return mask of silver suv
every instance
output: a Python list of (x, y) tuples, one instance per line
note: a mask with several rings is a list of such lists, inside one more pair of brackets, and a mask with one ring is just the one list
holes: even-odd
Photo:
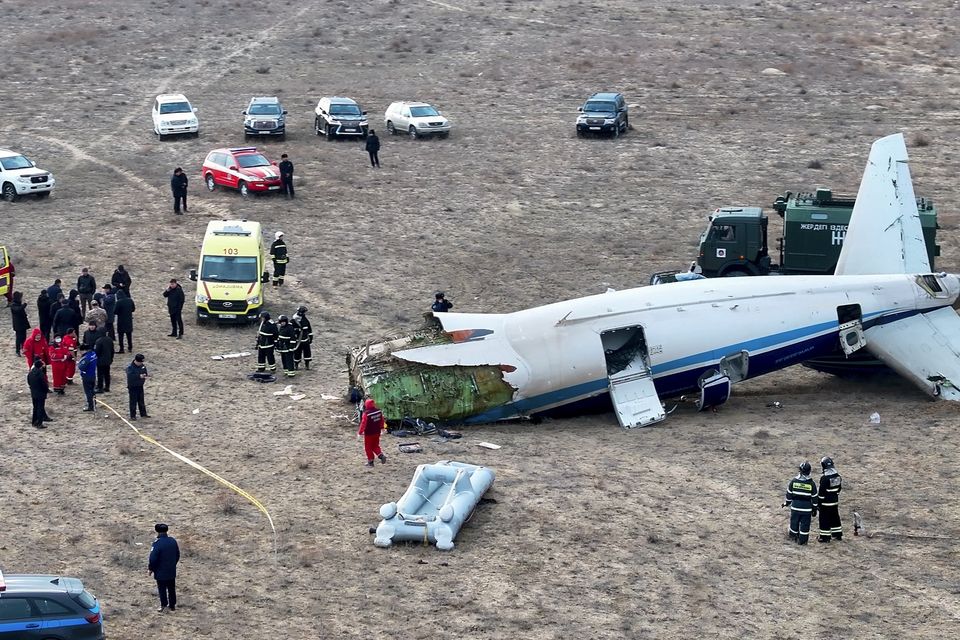
[(366, 111), (362, 111), (358, 103), (350, 98), (340, 97), (323, 97), (319, 101), (315, 111), (315, 131), (318, 136), (323, 135), (330, 139), (340, 136), (357, 137), (366, 138), (369, 127)]
[(247, 139), (251, 136), (277, 136), (283, 138), (285, 134), (285, 117), (288, 112), (282, 106), (277, 97), (253, 97), (248, 106), (242, 113), (244, 117), (244, 132)]

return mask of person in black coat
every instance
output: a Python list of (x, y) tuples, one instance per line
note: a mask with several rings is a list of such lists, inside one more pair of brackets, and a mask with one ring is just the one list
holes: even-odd
[(12, 325), (15, 332), (15, 350), (18, 357), (21, 355), (21, 348), (26, 338), (27, 331), (31, 326), (29, 322), (26, 310), (27, 304), (22, 301), (22, 292), (15, 291), (12, 296), (12, 302), (10, 306), (12, 321)]
[(167, 300), (167, 305), (172, 327), (172, 332), (167, 336), (172, 337), (182, 338), (184, 327), (183, 329), (182, 310), (184, 305), (185, 297), (184, 291), (176, 279), (171, 279), (166, 290), (164, 290), (163, 295)]
[(43, 288), (37, 300), (38, 319), (41, 332), (46, 340), (49, 341), (53, 322), (53, 302), (49, 297), (47, 290)]
[(154, 526), (157, 537), (151, 548), (148, 564), (148, 573), (152, 575), (157, 583), (160, 605), (158, 611), (162, 613), (168, 606), (171, 612), (176, 610), (177, 600), (175, 586), (177, 567), (180, 557), (180, 551), (177, 541), (168, 534), (169, 526), (163, 523), (159, 523)]
[(54, 335), (66, 335), (67, 331), (77, 326), (76, 318), (76, 314), (70, 305), (68, 300), (64, 299), (53, 316), (52, 327)]
[(105, 327), (99, 327), (95, 321), (91, 321), (85, 326), (87, 326), (81, 338), (80, 343), (88, 348), (93, 349), (96, 342), (100, 337), (106, 335), (106, 331)]
[(106, 334), (101, 334), (94, 344), (94, 350), (97, 356), (97, 393), (106, 393), (110, 392), (111, 375), (111, 366), (114, 358), (115, 350), (112, 338)]
[(126, 271), (123, 265), (118, 265), (111, 278), (111, 283), (114, 290), (123, 290), (129, 298), (130, 292), (131, 278), (128, 271)]
[(74, 312), (75, 322), (73, 326), (74, 332), (78, 337), (80, 334), (80, 327), (83, 321), (84, 315), (82, 311), (79, 297), (79, 293), (76, 289), (72, 289), (67, 300), (70, 307)]
[(45, 428), (44, 421), (51, 421), (45, 410), (45, 404), (46, 398), (49, 392), (49, 385), (45, 368), (42, 361), (39, 357), (35, 357), (31, 369), (27, 376), (27, 381), (30, 389), (32, 402), (32, 426), (39, 428)]
[(183, 212), (187, 212), (187, 195), (188, 179), (181, 167), (177, 167), (174, 171), (171, 180), (171, 188), (174, 200), (174, 214), (181, 214), (181, 204), (182, 202)]
[(114, 327), (115, 317), (116, 297), (112, 284), (105, 284), (102, 288), (102, 296), (100, 300), (101, 306), (107, 313), (107, 320), (106, 325), (107, 333), (113, 341), (115, 338), (115, 332)]
[(378, 168), (380, 167), (378, 153), (381, 147), (379, 139), (376, 135), (374, 130), (370, 130), (365, 143), (365, 148), (368, 153), (370, 158), (371, 166)]
[(146, 411), (145, 404), (144, 383), (149, 374), (144, 364), (145, 356), (142, 354), (136, 354), (133, 360), (126, 368), (127, 385), (129, 397), (130, 420), (137, 420), (136, 414), (138, 409), (141, 417), (149, 417)]
[(117, 299), (115, 307), (115, 316), (116, 330), (118, 335), (119, 347), (118, 353), (124, 353), (124, 336), (126, 336), (129, 349), (132, 353), (132, 349), (133, 314), (135, 310), (134, 300), (122, 289), (117, 292)]
[(83, 267), (77, 282), (77, 290), (80, 301), (80, 309), (81, 317), (85, 316), (87, 310), (93, 297), (97, 290), (96, 280), (89, 272), (89, 268)]
[(288, 155), (285, 153), (281, 155), (281, 161), (278, 166), (280, 173), (282, 188), (286, 197), (289, 198), (294, 198), (294, 186), (293, 182), (294, 166), (292, 162), (288, 159)]
[(57, 278), (52, 285), (47, 288), (47, 292), (48, 296), (52, 302), (57, 302), (59, 298), (62, 294), (61, 279)]

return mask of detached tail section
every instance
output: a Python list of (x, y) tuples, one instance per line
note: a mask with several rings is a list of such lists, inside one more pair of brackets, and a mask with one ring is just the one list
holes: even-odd
[(903, 273), (929, 273), (931, 269), (927, 253), (908, 164), (908, 156), (903, 136), (899, 133), (876, 140), (872, 145), (836, 269), (836, 275), (881, 275)]

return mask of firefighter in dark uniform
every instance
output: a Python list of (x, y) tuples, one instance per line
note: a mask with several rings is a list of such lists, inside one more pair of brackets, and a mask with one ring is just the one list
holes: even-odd
[(811, 468), (810, 462), (805, 461), (799, 467), (799, 474), (789, 482), (782, 507), (791, 506), (791, 518), (789, 528), (789, 537), (801, 545), (807, 545), (812, 517), (816, 515), (817, 509), (817, 487), (815, 482), (810, 478)]
[(278, 335), (278, 331), (276, 326), (270, 319), (270, 315), (267, 311), (260, 314), (261, 322), (256, 341), (256, 345), (258, 353), (258, 357), (257, 372), (263, 372), (267, 370), (271, 372), (276, 372), (276, 365), (274, 351)]
[(311, 347), (313, 339), (313, 335), (311, 323), (306, 316), (307, 310), (306, 306), (301, 305), (292, 319), (294, 325), (299, 328), (299, 341), (295, 353), (294, 362), (295, 368), (299, 369), (301, 362), (304, 364), (305, 369), (309, 370), (312, 357), (312, 352)]
[(294, 186), (293, 182), (294, 170), (293, 162), (288, 159), (288, 155), (285, 153), (281, 155), (281, 161), (278, 166), (280, 171), (282, 187), (284, 193), (287, 198), (294, 198)]
[(299, 330), (291, 323), (286, 315), (281, 315), (278, 319), (278, 337), (276, 350), (280, 354), (282, 367), (285, 375), (288, 377), (292, 377), (296, 375), (295, 366), (295, 353), (299, 340)]
[(285, 276), (286, 266), (289, 260), (286, 246), (283, 239), (283, 232), (278, 231), (275, 235), (275, 239), (270, 248), (270, 259), (273, 261), (274, 269), (272, 282), (273, 286), (282, 286)]
[(819, 519), (819, 534), (818, 541), (822, 543), (830, 543), (831, 537), (838, 540), (842, 540), (842, 527), (839, 512), (839, 496), (842, 486), (842, 479), (835, 467), (832, 458), (824, 456), (821, 460), (822, 473), (818, 495)]

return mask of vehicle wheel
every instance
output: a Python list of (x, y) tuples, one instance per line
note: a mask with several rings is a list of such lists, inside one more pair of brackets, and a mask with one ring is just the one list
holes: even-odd
[(320, 136), (322, 132), (321, 130), (319, 118), (315, 118), (315, 132), (317, 136)]
[(199, 138), (199, 130), (192, 134), (194, 138)]
[(412, 139), (416, 139), (418, 138), (418, 134), (416, 128), (412, 124), (409, 128), (408, 133), (410, 138)]
[(2, 194), (2, 199), (8, 202), (14, 202), (17, 198), (17, 194), (16, 189), (13, 184), (9, 183), (4, 183), (0, 194)]
[(739, 268), (734, 268), (727, 271), (723, 274), (723, 277), (744, 277), (751, 276), (749, 272), (743, 269)]
[(620, 128), (619, 123), (617, 123), (614, 128), (612, 135), (613, 138), (619, 138), (620, 134)]
[(578, 129), (576, 131), (576, 135), (578, 138), (582, 138), (584, 137), (584, 133), (582, 130)]
[(164, 138), (163, 134), (162, 134), (158, 131), (156, 131), (157, 140), (161, 142)]
[(238, 185), (239, 192), (241, 196), (245, 198), (249, 196), (250, 194), (247, 184), (243, 181), (240, 181)]
[(207, 174), (205, 181), (207, 187), (210, 192), (214, 191), (216, 187), (216, 183), (212, 174)]
[(397, 132), (394, 125), (392, 121), (387, 121), (386, 126), (386, 127), (388, 134), (392, 135), (396, 135)]

